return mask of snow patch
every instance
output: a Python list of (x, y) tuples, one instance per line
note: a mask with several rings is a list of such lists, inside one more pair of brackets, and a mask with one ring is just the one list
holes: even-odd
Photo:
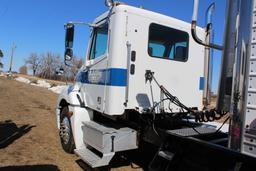
[(22, 77), (18, 77), (14, 79), (17, 81), (22, 82), (28, 84), (30, 83), (30, 80)]
[(61, 93), (63, 89), (67, 87), (66, 85), (59, 85), (57, 86), (52, 87), (47, 89), (50, 90), (57, 94), (60, 94)]
[(51, 86), (52, 85), (44, 80), (38, 80), (36, 86), (46, 88), (50, 88)]
[(67, 85), (59, 85), (52, 87), (51, 88), (51, 84), (44, 80), (37, 80), (37, 82), (35, 83), (30, 81), (30, 80), (23, 77), (19, 77), (15, 78), (15, 80), (21, 82), (35, 86), (42, 87), (42, 88), (46, 88), (51, 91), (57, 94), (60, 94), (61, 93), (63, 89), (67, 87)]

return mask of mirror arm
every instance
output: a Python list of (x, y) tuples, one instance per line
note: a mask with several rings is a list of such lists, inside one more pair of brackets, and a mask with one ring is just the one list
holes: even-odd
[(64, 64), (69, 67), (73, 67), (69, 64), (68, 64), (66, 60), (64, 60)]
[(91, 23), (82, 22), (78, 22), (74, 21), (75, 22), (71, 21), (64, 25), (65, 27), (70, 24), (75, 25), (83, 25), (91, 27), (94, 27), (92, 28), (96, 27), (96, 25)]

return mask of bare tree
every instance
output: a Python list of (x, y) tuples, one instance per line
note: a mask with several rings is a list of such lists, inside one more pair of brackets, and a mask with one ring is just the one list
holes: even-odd
[(33, 74), (33, 76), (35, 76), (38, 69), (39, 65), (41, 61), (39, 55), (38, 57), (37, 53), (31, 53), (27, 60), (26, 59), (26, 64), (28, 64), (30, 69), (32, 70)]
[(38, 76), (43, 78), (50, 79), (57, 79), (56, 70), (61, 64), (60, 55), (57, 55), (50, 52), (47, 52), (46, 55), (41, 55), (41, 58), (42, 60), (39, 66), (38, 71)]
[(27, 66), (25, 65), (21, 66), (19, 69), (19, 73), (22, 74), (27, 75)]
[(65, 66), (63, 62), (63, 65), (61, 65), (63, 68), (65, 72), (64, 71), (64, 76), (65, 80), (70, 81), (74, 81), (76, 75), (79, 70), (82, 66), (83, 62), (82, 59), (78, 58), (79, 57), (74, 56), (72, 60), (69, 62), (69, 66)]
[(75, 77), (78, 71), (81, 67), (83, 63), (82, 59), (80, 59), (74, 56), (74, 57), (71, 62), (72, 64), (70, 68), (70, 80), (74, 80)]
[[(83, 62), (82, 59), (75, 57), (72, 60), (69, 67), (65, 66), (59, 54), (55, 54), (51, 52), (47, 52), (46, 54), (43, 54), (39, 56), (35, 53), (31, 53), (28, 59), (26, 60), (26, 64), (29, 64), (30, 69), (34, 70), (33, 71), (33, 75), (37, 74), (36, 75), (42, 78), (49, 79), (53, 79), (60, 80), (60, 79), (64, 80), (73, 81), (76, 75), (76, 74), (82, 65)], [(61, 68), (63, 68), (65, 72), (64, 71), (64, 75), (60, 76), (57, 71)]]

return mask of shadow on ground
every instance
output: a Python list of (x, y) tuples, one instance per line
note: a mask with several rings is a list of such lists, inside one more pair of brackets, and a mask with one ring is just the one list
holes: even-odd
[(12, 166), (0, 167), (0, 170), (3, 171), (60, 171), (60, 170), (57, 166), (53, 165), (25, 165), (23, 166)]
[(18, 139), (30, 131), (35, 126), (27, 125), (23, 125), (19, 127), (13, 122), (11, 120), (7, 120), (9, 121), (0, 122), (0, 149), (3, 148), (5, 148), (11, 144), (16, 140)]

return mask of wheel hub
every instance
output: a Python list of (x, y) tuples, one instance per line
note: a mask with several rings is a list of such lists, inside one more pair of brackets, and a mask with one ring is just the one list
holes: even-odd
[(71, 133), (70, 130), (71, 132), (69, 121), (67, 117), (64, 117), (61, 123), (60, 128), (60, 136), (64, 144), (67, 144), (69, 142)]

